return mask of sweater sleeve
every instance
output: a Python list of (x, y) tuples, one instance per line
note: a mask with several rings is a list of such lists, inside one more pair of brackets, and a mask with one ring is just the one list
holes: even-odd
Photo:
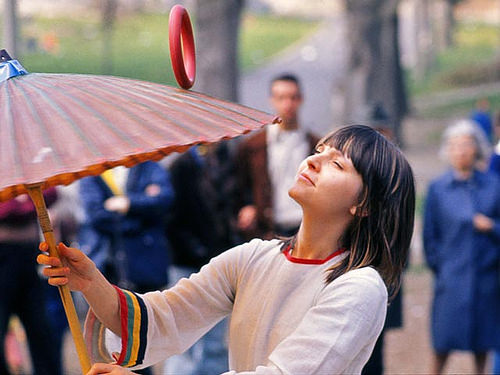
[(358, 270), (350, 271), (325, 287), (318, 299), (317, 304), (310, 309), (294, 332), (279, 344), (269, 356), (268, 363), (264, 366), (259, 366), (253, 371), (238, 372), (230, 371), (224, 375), (268, 375), (291, 374), (335, 374), (359, 372), (368, 359), (384, 324), (387, 304), (387, 291), (380, 277), (376, 271), (370, 268), (364, 268)]
[(116, 346), (116, 342), (107, 342), (106, 336), (111, 336), (96, 319), (91, 310), (87, 317), (85, 331), (86, 341), (91, 349), (93, 361), (108, 362), (115, 360), (117, 364), (125, 367), (140, 368), (149, 366), (171, 356), (185, 351), (216, 324), (231, 312), (239, 273), (254, 245), (251, 242), (231, 249), (214, 258), (197, 273), (193, 274), (189, 279), (182, 279), (173, 287), (164, 291), (151, 292), (141, 295), (116, 288), (120, 298), (120, 311), (122, 323), (121, 351), (110, 355), (108, 351), (109, 347)]

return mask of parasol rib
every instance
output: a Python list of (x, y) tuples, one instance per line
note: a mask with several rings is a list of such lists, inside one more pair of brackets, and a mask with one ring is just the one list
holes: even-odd
[[(99, 150), (84, 134), (79, 126), (61, 109), (59, 105), (48, 99), (47, 95), (41, 90), (28, 82), (23, 82), (24, 85), (31, 86), (40, 96), (40, 98), (62, 118), (70, 125), (74, 132), (78, 137), (91, 151), (95, 155), (103, 156)], [(37, 73), (32, 73), (26, 77), (29, 77)]]
[[(144, 99), (151, 103), (155, 103), (164, 107), (171, 112), (176, 112), (195, 120), (200, 123), (210, 126), (212, 128), (217, 129), (221, 126), (217, 127), (217, 123), (213, 122), (209, 122), (204, 118), (200, 116), (197, 116), (187, 111), (183, 111), (179, 110), (179, 106), (174, 106), (168, 101), (172, 100), (172, 97), (164, 97), (157, 94), (156, 95), (152, 92), (147, 92), (139, 95), (138, 91), (132, 93), (124, 88), (122, 90), (124, 95), (133, 101), (139, 98)], [(245, 128), (242, 124), (234, 119), (226, 117), (222, 114), (219, 114), (221, 118), (229, 121), (233, 124), (238, 125)], [(186, 126), (178, 121), (171, 120), (171, 117), (166, 117), (166, 119), (184, 128)], [(141, 104), (146, 108), (153, 110), (152, 107), (145, 104)], [(162, 113), (157, 113), (162, 116), (166, 115)], [(226, 127), (230, 128), (234, 130), (230, 125)], [(204, 110), (203, 108), (199, 107), (200, 110)], [(154, 97), (159, 97), (159, 99), (153, 98)], [(184, 104), (191, 104), (189, 103), (181, 103)], [(222, 126), (225, 126), (223, 123)]]
[[(5, 162), (7, 161), (2, 159), (2, 165), (4, 166), (8, 165), (15, 168), (15, 175), (13, 178), (16, 182), (23, 178), (22, 165), (18, 155), (15, 151), (17, 148), (16, 130), (14, 124), (14, 120), (13, 115), (11, 111), (4, 111), (6, 119), (5, 122), (6, 134), (0, 134), (0, 140), (2, 147), (0, 151), (3, 159), (4, 157), (11, 156), (13, 159), (12, 163)], [(11, 98), (9, 94), (9, 88), (5, 86), (6, 95), (5, 96), (5, 106), (1, 106), (4, 108), (11, 108)]]
[[(158, 96), (158, 92), (162, 92), (170, 95), (165, 97), (169, 97), (171, 101), (174, 97), (177, 101), (181, 100), (182, 104), (187, 104), (203, 111), (217, 115), (222, 117), (245, 128), (249, 126), (244, 123), (228, 116), (228, 112), (233, 115), (244, 118), (253, 122), (258, 122), (258, 119), (234, 110), (228, 106), (220, 105), (217, 100), (214, 102), (210, 102), (189, 94), (190, 92), (182, 91), (178, 89), (171, 89), (167, 87), (161, 87), (160, 89), (152, 88), (139, 81), (138, 86), (145, 93), (144, 97), (149, 98), (151, 95)], [(218, 111), (211, 111), (206, 107), (197, 104), (198, 101), (209, 107), (215, 108)], [(196, 93), (197, 96), (201, 97), (204, 94)]]
[[(34, 125), (37, 124), (45, 130), (47, 129), (45, 122), (41, 119), (30, 97), (26, 93), (26, 92), (23, 88), (14, 86), (19, 92), (23, 97), (23, 101), (31, 114), (33, 118), (32, 124)], [(48, 147), (55, 149), (57, 149), (57, 143), (52, 141), (54, 140), (49, 136), (50, 133), (46, 131), (42, 131), (38, 133), (40, 133)], [(58, 162), (62, 169), (63, 163), (59, 152), (56, 152), (50, 155)], [(21, 111), (21, 115), (25, 115), (25, 111)]]
[[(104, 115), (93, 108), (87, 105), (79, 98), (61, 89), (44, 84), (41, 82), (38, 84), (57, 91), (61, 95), (68, 99), (72, 100), (73, 103), (77, 105), (88, 113), (92, 114), (102, 122), (106, 126), (116, 135), (122, 140), (127, 143), (132, 147), (138, 148), (136, 147), (140, 146), (135, 142), (128, 136), (118, 127), (109, 119), (104, 116)], [(74, 110), (77, 111), (77, 109)]]

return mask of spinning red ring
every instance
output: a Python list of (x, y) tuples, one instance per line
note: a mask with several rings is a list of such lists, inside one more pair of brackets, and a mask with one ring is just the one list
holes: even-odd
[(176, 5), (170, 10), (169, 21), (169, 40), (170, 56), (175, 77), (180, 87), (187, 89), (191, 88), (194, 84), (196, 71), (195, 47), (192, 28), (189, 16), (186, 9), (180, 5)]

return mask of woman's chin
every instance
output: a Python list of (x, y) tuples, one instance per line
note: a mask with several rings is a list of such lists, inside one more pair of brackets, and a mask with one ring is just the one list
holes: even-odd
[(290, 188), (288, 192), (288, 195), (295, 201), (300, 205), (302, 206), (302, 202), (304, 201), (304, 194), (306, 194), (303, 190), (295, 184), (295, 185)]

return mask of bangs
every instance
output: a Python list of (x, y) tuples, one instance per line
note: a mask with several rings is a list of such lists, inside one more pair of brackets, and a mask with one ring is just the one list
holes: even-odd
[(324, 144), (336, 149), (352, 161), (353, 165), (358, 172), (364, 177), (362, 172), (371, 165), (374, 154), (377, 149), (376, 145), (381, 141), (386, 141), (383, 136), (368, 127), (362, 126), (354, 126), (342, 128), (329, 134), (319, 141), (318, 145)]

